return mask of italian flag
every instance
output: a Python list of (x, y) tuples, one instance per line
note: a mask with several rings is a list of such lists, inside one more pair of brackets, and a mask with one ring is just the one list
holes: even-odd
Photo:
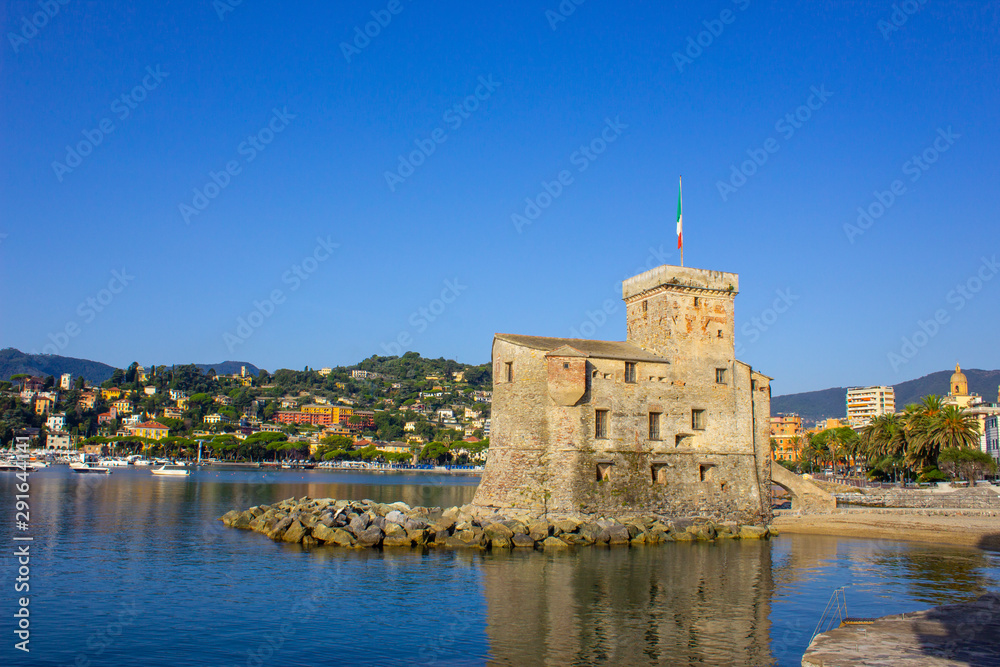
[(682, 201), (681, 182), (679, 177), (679, 193), (677, 209), (677, 217), (676, 228), (678, 249), (683, 249), (682, 222)]

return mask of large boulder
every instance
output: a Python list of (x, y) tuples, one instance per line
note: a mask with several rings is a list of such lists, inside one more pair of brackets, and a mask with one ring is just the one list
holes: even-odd
[(352, 519), (348, 525), (348, 530), (356, 536), (358, 536), (368, 528), (370, 524), (369, 517), (367, 514), (362, 514)]
[(502, 539), (509, 540), (514, 536), (513, 530), (502, 523), (490, 523), (484, 530), (485, 535), (492, 540)]
[(420, 545), (425, 545), (428, 541), (428, 531), (425, 529), (416, 529), (414, 530), (408, 530), (407, 535), (413, 544)]
[(533, 548), (535, 545), (535, 541), (528, 535), (521, 533), (516, 533), (511, 540), (513, 546), (519, 548)]
[(317, 539), (324, 542), (328, 542), (332, 541), (335, 530), (324, 524), (320, 523), (313, 527), (311, 532), (312, 536)]
[(408, 531), (410, 531), (426, 529), (428, 526), (427, 522), (422, 519), (410, 517), (407, 517), (403, 523), (404, 528)]
[(357, 535), (357, 545), (365, 547), (374, 547), (379, 545), (383, 538), (383, 531), (377, 526), (371, 526)]
[(581, 522), (571, 518), (564, 519), (560, 519), (553, 524), (552, 534), (557, 536), (563, 533), (574, 533), (581, 524)]
[(283, 534), (281, 539), (286, 542), (293, 543), (298, 543), (308, 534), (308, 530), (300, 521), (295, 520), (288, 527)]
[(272, 539), (277, 540), (281, 539), (288, 527), (293, 523), (293, 519), (288, 516), (278, 519), (266, 529), (266, 535)]
[(333, 544), (337, 546), (348, 547), (353, 546), (356, 542), (356, 541), (352, 534), (345, 530), (340, 528), (334, 529), (330, 540), (327, 541), (328, 544)]
[(564, 540), (554, 536), (546, 537), (541, 543), (541, 546), (545, 549), (564, 549), (569, 547), (570, 545)]
[(528, 527), (528, 533), (533, 540), (537, 541), (541, 541), (550, 535), (550, 526), (547, 521), (537, 521), (532, 523)]
[(608, 535), (608, 544), (613, 546), (620, 545), (628, 545), (632, 537), (627, 528), (619, 524), (619, 525), (611, 527), (607, 529)]
[(403, 526), (394, 522), (386, 522), (384, 532), (386, 537), (395, 537), (406, 536), (407, 532)]
[(408, 517), (402, 512), (398, 510), (392, 510), (385, 515), (385, 520), (388, 522), (395, 523), (400, 525), (404, 525)]
[(412, 547), (412, 541), (408, 535), (404, 532), (400, 534), (386, 535), (382, 542), (383, 547)]
[(756, 526), (745, 525), (740, 527), (739, 535), (740, 539), (762, 539), (768, 536), (767, 528)]

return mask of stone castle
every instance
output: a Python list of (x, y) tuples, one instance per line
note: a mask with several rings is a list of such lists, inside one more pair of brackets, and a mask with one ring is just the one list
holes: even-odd
[(477, 506), (562, 513), (611, 514), (644, 511), (680, 517), (697, 515), (756, 524), (769, 522), (771, 477), (769, 447), (770, 379), (734, 357), (734, 301), (739, 289), (737, 274), (664, 265), (623, 281), (627, 320), (627, 341), (618, 342), (496, 334), (491, 348), (494, 379), (490, 455), (473, 503)]

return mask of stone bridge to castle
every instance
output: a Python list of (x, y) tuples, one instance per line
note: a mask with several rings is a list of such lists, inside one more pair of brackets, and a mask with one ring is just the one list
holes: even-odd
[(781, 465), (774, 462), (771, 467), (771, 478), (773, 483), (788, 491), (792, 498), (792, 509), (810, 513), (821, 513), (830, 512), (836, 509), (837, 502), (835, 497), (810, 480), (791, 472)]

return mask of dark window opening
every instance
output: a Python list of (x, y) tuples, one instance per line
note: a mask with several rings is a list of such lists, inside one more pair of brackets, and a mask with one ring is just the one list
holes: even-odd
[(706, 411), (703, 409), (693, 409), (691, 412), (691, 423), (692, 429), (703, 430), (706, 428), (706, 420), (707, 422)]
[(712, 480), (714, 464), (701, 464), (699, 467), (699, 471), (700, 481), (705, 482)]
[(600, 439), (607, 439), (608, 415), (608, 410), (595, 410), (595, 438)]
[(625, 362), (625, 370), (624, 381), (627, 383), (636, 383), (636, 364), (633, 362)]
[(563, 369), (569, 369), (570, 365), (568, 362), (564, 362), (563, 365)]
[(642, 302), (642, 306), (643, 314), (646, 314), (648, 311), (648, 302), (649, 301), (645, 300)]
[(610, 479), (610, 470), (613, 464), (606, 462), (604, 463), (598, 463), (596, 467), (596, 480), (600, 482), (601, 481), (606, 481)]
[(675, 447), (687, 446), (689, 444), (689, 440), (690, 436), (679, 434), (675, 436)]
[(723, 368), (717, 368), (716, 371), (716, 384), (726, 384), (727, 382), (726, 374), (727, 369)]
[(505, 362), (505, 372), (506, 382), (513, 382), (513, 362)]
[(717, 336), (718, 338), (722, 338), (723, 337), (723, 333), (721, 329), (717, 330)]
[(699, 306), (700, 302), (700, 301), (699, 297), (694, 297), (694, 306), (697, 307)]
[(660, 440), (660, 421), (661, 413), (657, 412), (650, 412), (648, 416), (648, 436), (649, 440)]

